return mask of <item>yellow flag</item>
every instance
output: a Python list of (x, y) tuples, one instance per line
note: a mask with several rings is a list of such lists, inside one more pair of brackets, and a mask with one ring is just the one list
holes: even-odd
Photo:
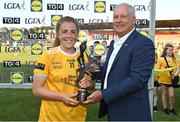
[(171, 72), (175, 69), (177, 68), (175, 67), (171, 67), (173, 68), (160, 69), (154, 69), (154, 77), (158, 77), (168, 75), (166, 74), (170, 74), (168, 73)]

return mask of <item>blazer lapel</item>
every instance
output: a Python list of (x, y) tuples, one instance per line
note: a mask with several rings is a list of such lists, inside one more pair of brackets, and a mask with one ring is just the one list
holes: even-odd
[(105, 75), (106, 73), (108, 62), (112, 52), (113, 52), (114, 46), (113, 48), (114, 42), (114, 40), (112, 40), (112, 42), (110, 44), (109, 50), (107, 55), (106, 60), (104, 63), (102, 74), (102, 75), (101, 79), (102, 77), (101, 81), (102, 81), (101, 87), (103, 87)]
[(113, 62), (112, 66), (110, 70), (111, 70), (114, 65), (117, 61), (120, 56), (121, 56), (124, 51), (125, 53), (125, 50), (130, 46), (128, 45), (132, 44), (132, 42), (137, 32), (135, 29), (129, 36), (123, 44), (119, 51), (118, 52), (118, 53)]

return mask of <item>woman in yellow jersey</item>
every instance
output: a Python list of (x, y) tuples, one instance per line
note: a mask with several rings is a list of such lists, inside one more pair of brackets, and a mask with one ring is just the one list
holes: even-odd
[[(167, 68), (167, 64), (165, 60), (166, 57), (168, 64), (168, 65), (172, 67), (176, 67), (177, 68), (173, 71), (171, 75), (170, 74), (168, 71), (167, 74), (162, 77), (159, 77), (159, 83), (161, 84), (162, 88), (162, 98), (163, 110), (165, 114), (169, 114), (176, 115), (176, 113), (174, 107), (175, 102), (174, 93), (174, 88), (172, 86), (171, 79), (175, 77), (173, 76), (178, 76), (180, 72), (179, 68), (180, 64), (178, 60), (176, 60), (176, 59), (173, 52), (173, 45), (170, 44), (166, 44), (162, 53), (161, 58), (158, 59), (157, 66), (158, 69), (163, 69)], [(168, 110), (167, 105), (167, 91), (169, 94), (169, 102), (170, 110)]]
[[(158, 101), (158, 92), (160, 85), (158, 81), (158, 77), (154, 77), (154, 84), (153, 97), (153, 111), (156, 112), (158, 111), (157, 105)], [(154, 67), (156, 70), (157, 65), (157, 61), (158, 57), (157, 52), (155, 55), (155, 62)]]
[(94, 86), (94, 85), (90, 77), (86, 76), (79, 82), (76, 81), (77, 77), (77, 70), (79, 66), (77, 59), (81, 53), (74, 48), (77, 38), (79, 30), (78, 25), (75, 19), (67, 16), (62, 18), (57, 22), (56, 31), (56, 38), (54, 44), (54, 48), (52, 48), (46, 53), (41, 56), (36, 67), (34, 71), (34, 77), (32, 89), (34, 95), (40, 97), (42, 101), (40, 109), (39, 121), (85, 121), (87, 109), (86, 106), (80, 104), (76, 99), (76, 94), (79, 87), (84, 88), (90, 88)]

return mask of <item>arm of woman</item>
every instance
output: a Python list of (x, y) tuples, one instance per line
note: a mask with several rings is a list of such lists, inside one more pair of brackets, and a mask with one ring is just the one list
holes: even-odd
[(180, 72), (180, 71), (179, 67), (178, 67), (173, 75), (176, 76), (178, 76)]
[(46, 83), (46, 78), (42, 78), (40, 77), (34, 76), (32, 86), (32, 91), (34, 95), (41, 98), (42, 99), (52, 101), (60, 101), (67, 105), (71, 106), (75, 106), (78, 105), (78, 101), (77, 101), (72, 98), (76, 97), (76, 94), (69, 95), (65, 94), (63, 94), (51, 91), (44, 87), (45, 81)]
[(178, 60), (176, 66), (177, 67), (174, 73), (173, 74), (174, 76), (178, 76), (180, 73), (180, 62)]

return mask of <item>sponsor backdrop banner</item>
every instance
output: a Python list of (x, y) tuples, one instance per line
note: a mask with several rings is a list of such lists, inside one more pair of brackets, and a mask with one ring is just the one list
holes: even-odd
[(56, 20), (63, 16), (71, 16), (79, 20), (80, 23), (104, 22), (110, 22), (112, 21), (112, 17), (113, 9), (114, 8), (116, 4), (124, 2), (128, 3), (132, 5), (133, 5), (136, 10), (136, 15), (138, 19), (149, 19), (149, 12), (150, 8), (149, 4), (149, 0), (119, 0), (121, 1), (113, 0), (1, 0), (0, 2), (1, 6), (0, 7), (1, 11), (0, 16), (0, 23), (1, 27), (5, 26), (6, 27), (23, 27), (28, 28), (46, 26), (51, 26), (55, 25)]
[[(149, 0), (119, 0), (121, 1), (113, 0), (0, 0), (0, 6), (1, 11), (0, 14), (0, 77), (0, 83), (9, 83), (13, 85), (20, 84), (28, 83), (32, 82), (33, 69), (36, 65), (38, 57), (41, 55), (51, 47), (56, 35), (55, 34), (54, 28), (56, 25), (57, 20), (64, 16), (71, 16), (75, 18), (81, 24), (96, 24), (96, 25), (104, 23), (112, 22), (113, 12), (115, 5), (120, 3), (126, 2), (134, 6), (138, 20), (137, 23), (138, 24), (144, 23), (140, 20), (149, 20), (149, 12), (150, 8), (149, 4)], [(80, 30), (79, 35), (79, 43), (78, 41), (77, 46), (83, 41), (88, 41), (88, 45), (92, 45), (94, 41), (105, 41), (109, 44), (113, 37), (113, 33), (112, 30), (108, 30), (102, 29), (94, 31), (86, 30)], [(104, 54), (104, 49), (101, 45), (96, 47), (97, 54), (101, 55)]]

